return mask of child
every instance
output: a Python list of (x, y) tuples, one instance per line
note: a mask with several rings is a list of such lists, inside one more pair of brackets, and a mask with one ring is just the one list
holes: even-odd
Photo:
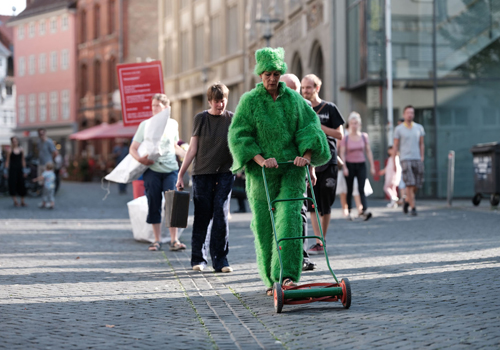
[[(380, 175), (385, 175), (384, 191), (390, 199), (392, 201), (386, 206), (392, 208), (397, 208), (398, 195), (397, 188), (400, 182), (402, 172), (400, 163), (399, 156), (395, 154), (392, 145), (388, 149), (388, 154), (389, 158), (386, 165), (385, 169), (380, 171)], [(396, 164), (395, 169), (393, 164)]]
[(55, 181), (56, 177), (54, 171), (53, 172), (54, 167), (53, 163), (47, 163), (45, 166), (45, 171), (38, 177), (33, 179), (32, 181), (35, 182), (39, 181), (43, 181), (43, 197), (42, 201), (39, 205), (40, 208), (44, 208), (53, 209), (54, 207), (54, 201)]

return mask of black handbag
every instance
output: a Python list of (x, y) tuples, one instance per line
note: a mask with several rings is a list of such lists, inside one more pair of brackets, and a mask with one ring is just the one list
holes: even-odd
[(165, 221), (166, 227), (171, 227), (186, 228), (188, 219), (189, 211), (189, 207), (190, 193), (186, 191), (181, 191), (172, 190), (164, 192), (165, 202)]

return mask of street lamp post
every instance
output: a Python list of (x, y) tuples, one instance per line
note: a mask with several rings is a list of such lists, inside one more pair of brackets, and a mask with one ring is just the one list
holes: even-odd
[(273, 36), (272, 32), (271, 23), (276, 23), (281, 21), (280, 19), (276, 18), (272, 18), (268, 15), (266, 15), (258, 19), (254, 22), (261, 23), (265, 23), (265, 27), (264, 31), (263, 38), (266, 39), (266, 46), (270, 48), (270, 40)]

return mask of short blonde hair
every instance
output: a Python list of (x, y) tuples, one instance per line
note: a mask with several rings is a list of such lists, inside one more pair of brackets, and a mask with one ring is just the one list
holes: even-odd
[(360, 114), (358, 112), (352, 111), (354, 112), (351, 112), (348, 118), (348, 123), (352, 120), (357, 120), (360, 125), (362, 124), (362, 122)]
[(49, 162), (50, 163), (46, 163), (45, 166), (45, 170), (53, 170), (54, 168), (54, 164)]
[(321, 87), (322, 85), (322, 80), (314, 74), (309, 74), (305, 76), (304, 75), (303, 79), (307, 79), (311, 80), (314, 84), (315, 87)]

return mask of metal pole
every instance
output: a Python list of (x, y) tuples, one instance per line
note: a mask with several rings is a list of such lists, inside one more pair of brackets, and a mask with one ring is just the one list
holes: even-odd
[(391, 0), (386, 0), (385, 13), (386, 54), (386, 65), (387, 87), (387, 139), (388, 145), (392, 145), (393, 141), (393, 88), (392, 65), (392, 49), (391, 32), (392, 28), (391, 19)]
[(453, 206), (452, 205), (452, 201), (454, 192), (454, 183), (455, 157), (455, 153), (454, 151), (450, 151), (448, 155), (448, 171), (447, 192), (447, 202), (449, 207)]

